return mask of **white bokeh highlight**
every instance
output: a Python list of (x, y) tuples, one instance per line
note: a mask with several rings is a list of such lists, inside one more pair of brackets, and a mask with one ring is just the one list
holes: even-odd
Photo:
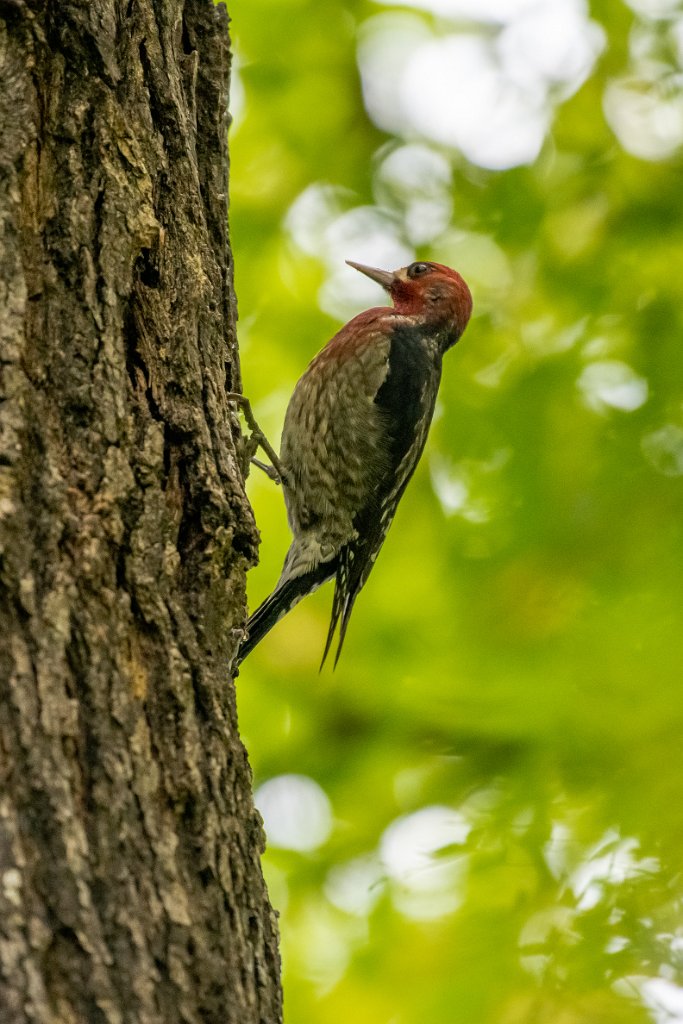
[(413, 54), (402, 75), (398, 95), (409, 126), (437, 142), (461, 150), (471, 162), (495, 170), (533, 162), (539, 154), (550, 121), (544, 91), (535, 82), (530, 89), (522, 87), (505, 74), (489, 41), (476, 34), (464, 34), (433, 40), (424, 44)]
[(255, 795), (255, 803), (262, 816), (269, 846), (303, 852), (315, 850), (326, 842), (332, 831), (332, 811), (329, 799), (322, 788), (312, 779), (305, 775), (287, 774), (272, 778), (258, 788)]
[(442, 456), (434, 455), (430, 460), (430, 473), (432, 485), (444, 512), (448, 516), (456, 515), (473, 524), (484, 524), (492, 518), (493, 511), (491, 493), (494, 477), (506, 466), (512, 455), (511, 449), (503, 448), (493, 452), (489, 460), (478, 460), (466, 459), (456, 463)]
[[(393, 6), (404, 6), (424, 10), (429, 12), (454, 21), (467, 20), (482, 22), (504, 23), (513, 20), (526, 11), (538, 6), (538, 0), (397, 0)], [(379, 3), (384, 0), (375, 0)]]
[(583, 370), (577, 382), (578, 387), (585, 405), (594, 412), (605, 413), (612, 409), (629, 412), (639, 409), (648, 399), (648, 382), (638, 375), (628, 364), (617, 360), (605, 360), (590, 363)]
[(638, 856), (639, 841), (632, 837), (622, 839), (616, 830), (609, 830), (596, 846), (589, 850), (585, 858), (571, 874), (570, 884), (576, 898), (578, 911), (588, 911), (597, 905), (605, 897), (606, 889), (622, 884), (627, 880), (647, 873), (654, 874), (659, 870), (659, 862), (654, 858), (643, 858)]
[(683, 1024), (683, 988), (664, 978), (647, 978), (640, 983), (640, 994), (644, 1003), (652, 1013), (655, 1024)]
[(605, 91), (604, 100), (605, 117), (623, 148), (632, 155), (646, 160), (655, 161), (671, 157), (683, 144), (683, 93), (678, 83), (658, 77), (625, 76), (610, 83)]
[(441, 153), (423, 144), (406, 144), (392, 149), (381, 161), (374, 178), (375, 195), (379, 205), (397, 209), (403, 221), (403, 230), (410, 243), (417, 246), (428, 242), (446, 230), (450, 223), (453, 210), (452, 187), (452, 169), (450, 163)]
[(636, 13), (648, 18), (654, 19), (671, 17), (681, 10), (681, 5), (680, 0), (625, 0), (628, 4)]
[(667, 424), (659, 429), (644, 436), (641, 441), (641, 449), (648, 463), (658, 472), (667, 477), (683, 476), (683, 428), (675, 424)]
[(380, 844), (380, 859), (388, 877), (393, 884), (391, 889), (393, 902), (405, 916), (420, 920), (433, 919), (455, 911), (460, 906), (468, 862), (463, 852), (454, 850), (465, 843), (472, 826), (462, 814), (450, 808), (437, 805), (423, 808), (414, 813), (395, 820), (383, 833)]
[(479, 4), (457, 0), (427, 0), (419, 5), (444, 17), (498, 25), (498, 31), (477, 31), (477, 25), (438, 35), (420, 16), (401, 13), (381, 14), (365, 23), (357, 52), (365, 102), (370, 116), (380, 127), (400, 135), (421, 137), (460, 150), (470, 162), (496, 171), (533, 162), (540, 152), (551, 121), (554, 103), (573, 94), (587, 78), (605, 44), (604, 30), (590, 20), (584, 0), (540, 0), (505, 4), (491, 2)]
[(359, 857), (333, 868), (329, 873), (324, 886), (325, 895), (333, 905), (349, 914), (364, 917), (372, 911), (385, 889), (386, 875), (378, 857), (374, 853), (363, 857)]

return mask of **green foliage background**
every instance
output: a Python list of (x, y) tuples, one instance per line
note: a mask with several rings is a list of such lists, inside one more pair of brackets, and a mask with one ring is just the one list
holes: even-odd
[[(245, 663), (238, 681), (240, 718), (256, 778), (261, 793), (270, 842), (265, 868), (281, 924), (287, 1024), (523, 1024), (588, 1024), (683, 1020), (683, 711), (682, 707), (683, 227), (681, 66), (683, 15), (676, 2), (595, 0), (589, 14), (604, 40), (588, 76), (570, 95), (551, 89), (549, 131), (533, 163), (488, 170), (414, 129), (390, 133), (375, 126), (364, 108), (356, 54), (371, 19), (391, 13), (392, 5), (334, 0), (252, 0), (231, 8), (237, 57), (231, 198), (244, 386), (263, 428), (277, 441), (288, 396), (311, 357), (362, 302), (344, 312), (346, 277), (339, 277), (332, 304), (325, 283), (346, 258), (365, 259), (334, 222), (358, 208), (385, 221), (410, 254), (456, 265), (472, 286), (476, 313), (461, 343), (447, 356), (439, 412), (423, 459), (356, 610), (338, 670), (317, 672), (332, 597), (328, 587), (302, 603)], [(263, 539), (260, 565), (249, 578), (252, 608), (275, 583), (289, 541), (281, 494), (255, 470), (248, 484)], [(610, 126), (608, 94), (617, 81), (652, 100), (649, 129), (666, 137), (659, 152), (644, 155)], [(448, 223), (415, 246), (406, 225), (415, 195), (453, 204)], [(465, 32), (493, 40), (501, 25), (446, 17), (399, 8), (437, 38)], [(428, 170), (411, 185), (387, 179), (385, 160), (406, 142), (419, 147)], [(311, 188), (323, 205), (302, 242), (300, 196)]]

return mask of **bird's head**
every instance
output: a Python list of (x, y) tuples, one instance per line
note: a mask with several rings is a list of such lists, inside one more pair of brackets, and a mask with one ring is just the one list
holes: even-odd
[(431, 262), (416, 262), (392, 272), (382, 270), (346, 260), (348, 265), (380, 284), (390, 295), (397, 312), (414, 317), (436, 328), (452, 325), (456, 340), (464, 331), (472, 312), (472, 298), (469, 288), (458, 272), (442, 264)]

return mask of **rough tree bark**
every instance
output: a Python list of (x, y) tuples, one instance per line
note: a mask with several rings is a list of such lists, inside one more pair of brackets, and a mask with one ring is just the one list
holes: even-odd
[(239, 387), (232, 272), (227, 233), (227, 15), (208, 0), (0, 0), (0, 1006), (1, 1023), (270, 1024), (281, 1019), (277, 931), (259, 867), (263, 832), (252, 802), (249, 765), (238, 735), (229, 661), (245, 611), (245, 572), (255, 559), (257, 535), (243, 487), (238, 425), (226, 402), (226, 391)]

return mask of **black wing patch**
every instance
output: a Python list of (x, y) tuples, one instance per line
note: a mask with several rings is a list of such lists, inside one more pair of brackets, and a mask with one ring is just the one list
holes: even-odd
[[(435, 395), (440, 375), (440, 358), (427, 347), (422, 330), (399, 324), (392, 333), (388, 375), (377, 393), (375, 401), (387, 418), (387, 431), (391, 439), (391, 476), (395, 475), (415, 440), (415, 428), (427, 411), (423, 407), (430, 399), (425, 390), (433, 390)], [(428, 385), (433, 382), (432, 389)]]

